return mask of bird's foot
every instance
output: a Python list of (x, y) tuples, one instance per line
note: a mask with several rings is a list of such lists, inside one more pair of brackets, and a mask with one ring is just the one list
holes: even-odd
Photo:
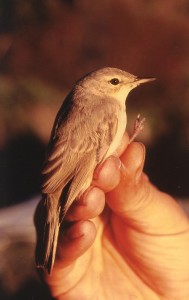
[(130, 138), (129, 143), (133, 142), (134, 140), (143, 129), (144, 127), (145, 118), (140, 119), (140, 114), (139, 113), (136, 120), (135, 120), (132, 136)]

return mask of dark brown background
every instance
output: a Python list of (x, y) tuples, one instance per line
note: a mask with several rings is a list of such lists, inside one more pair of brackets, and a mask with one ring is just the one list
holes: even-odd
[[(189, 195), (189, 21), (189, 5), (187, 0), (152, 1), (142, 0), (66, 0), (0, 0), (0, 196), (0, 206), (3, 207), (27, 200), (40, 192), (40, 171), (52, 124), (57, 111), (66, 94), (77, 79), (93, 69), (108, 66), (118, 67), (141, 77), (147, 77), (152, 76), (157, 78), (156, 82), (141, 87), (135, 90), (129, 95), (127, 103), (128, 119), (128, 129), (130, 133), (135, 118), (138, 113), (146, 117), (147, 121), (143, 134), (138, 138), (146, 144), (147, 154), (145, 169), (152, 181), (161, 189), (183, 199), (187, 199)], [(2, 278), (9, 278), (15, 285), (15, 278), (19, 279), (20, 263), (16, 264), (12, 254), (22, 260), (24, 266), (28, 264), (23, 262), (26, 253), (32, 257), (31, 251), (34, 247), (34, 241), (31, 237), (32, 247), (24, 242), (19, 241), (15, 232), (16, 242), (7, 252), (7, 277), (4, 272)], [(32, 293), (37, 286), (30, 279), (28, 284), (20, 289), (16, 286), (17, 294), (11, 291), (9, 281), (5, 290), (0, 288), (1, 299), (43, 299), (39, 292), (37, 296)], [(25, 266), (20, 274), (24, 277)], [(14, 235), (14, 225), (11, 229)]]

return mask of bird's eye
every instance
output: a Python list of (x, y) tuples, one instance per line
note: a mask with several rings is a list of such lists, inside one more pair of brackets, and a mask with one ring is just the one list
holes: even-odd
[(113, 85), (118, 85), (120, 82), (118, 78), (114, 78), (110, 80), (110, 83)]

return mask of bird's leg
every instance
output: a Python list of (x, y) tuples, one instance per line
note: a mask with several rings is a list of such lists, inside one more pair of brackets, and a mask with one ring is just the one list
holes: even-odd
[(141, 121), (140, 118), (140, 114), (138, 114), (137, 119), (135, 121), (133, 131), (131, 138), (130, 136), (129, 145), (132, 141), (133, 143), (133, 141), (143, 129), (144, 127), (145, 118), (144, 117)]

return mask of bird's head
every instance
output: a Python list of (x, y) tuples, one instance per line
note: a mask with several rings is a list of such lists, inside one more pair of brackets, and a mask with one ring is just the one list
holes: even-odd
[(107, 96), (115, 98), (119, 103), (124, 103), (130, 91), (141, 84), (144, 83), (155, 80), (154, 78), (139, 78), (131, 74), (116, 68), (112, 68), (106, 67), (108, 68), (103, 68), (92, 72), (88, 74), (80, 80), (79, 80), (78, 84), (85, 90), (95, 95), (100, 96)]

